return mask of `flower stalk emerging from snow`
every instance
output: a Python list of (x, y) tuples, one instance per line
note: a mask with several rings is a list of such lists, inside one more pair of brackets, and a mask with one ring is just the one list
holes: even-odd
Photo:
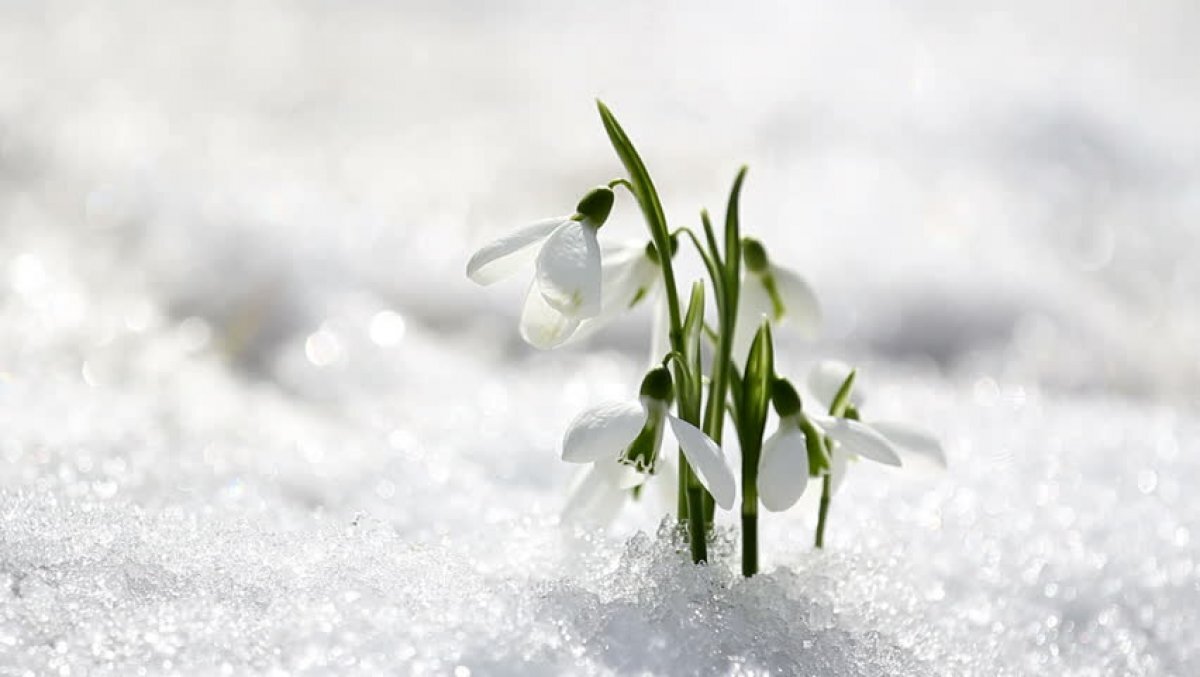
[(672, 379), (667, 369), (659, 367), (650, 371), (643, 380), (638, 401), (603, 405), (585, 411), (571, 423), (564, 437), (562, 459), (574, 463), (616, 464), (634, 471), (640, 478), (624, 479), (617, 489), (625, 489), (637, 486), (656, 473), (664, 432), (668, 427), (701, 485), (715, 498), (717, 504), (726, 510), (733, 506), (736, 490), (734, 477), (719, 446), (695, 426), (671, 414), (669, 409), (673, 395)]
[[(771, 327), (788, 323), (808, 335), (814, 334), (821, 315), (815, 295), (801, 276), (771, 260), (762, 242), (742, 235), (739, 198), (747, 170), (743, 167), (732, 182), (722, 226), (714, 226), (707, 211), (700, 211), (699, 228), (669, 229), (661, 201), (642, 158), (609, 108), (597, 103), (605, 132), (629, 175), (587, 192), (570, 215), (539, 221), (480, 248), (466, 266), (470, 279), (488, 285), (532, 262), (535, 270), (521, 311), (520, 334), (533, 347), (548, 349), (585, 338), (661, 291), (665, 341), (653, 340), (655, 366), (643, 379), (637, 400), (591, 407), (572, 420), (563, 439), (562, 460), (587, 465), (564, 513), (604, 519), (616, 513), (627, 498), (651, 483), (666, 490), (670, 485), (657, 479), (670, 465), (662, 444), (668, 436), (677, 444), (676, 509), (687, 530), (693, 562), (706, 562), (708, 539), (717, 508), (731, 510), (738, 498), (738, 484), (721, 448), (726, 420), (731, 420), (741, 453), (742, 574), (750, 577), (758, 571), (758, 507), (785, 511), (803, 494), (810, 478), (822, 479), (822, 497), (818, 517), (817, 546), (821, 548), (830, 499), (849, 459), (860, 457), (898, 466), (903, 447), (945, 462), (933, 437), (893, 424), (867, 425), (859, 420), (858, 401), (852, 398), (855, 373), (823, 363), (809, 380), (817, 401), (828, 406), (829, 416), (806, 413), (793, 385), (775, 374), (776, 349)], [(597, 234), (612, 212), (617, 187), (627, 190), (640, 208), (650, 239), (623, 246), (602, 245)], [(708, 277), (692, 283), (685, 307), (678, 287), (673, 261), (680, 239), (692, 243)], [(764, 436), (773, 404), (778, 426), (770, 437)]]

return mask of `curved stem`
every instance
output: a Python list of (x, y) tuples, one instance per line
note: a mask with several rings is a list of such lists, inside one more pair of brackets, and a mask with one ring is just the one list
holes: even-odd
[(630, 181), (624, 178), (618, 177), (608, 182), (608, 186), (610, 189), (619, 186), (625, 187), (636, 200), (636, 194), (633, 186)]
[[(832, 486), (832, 464), (833, 442), (826, 436), (823, 441), (823, 447), (830, 462), (830, 466), (823, 477), (822, 486), (822, 493), (818, 509), (818, 521), (815, 538), (815, 547), (824, 548), (824, 534), (831, 500)], [(831, 416), (858, 419), (857, 409), (849, 413), (850, 404), (850, 395), (856, 376), (856, 370), (852, 370), (840, 387), (831, 404), (829, 412)]]
[(682, 233), (687, 235), (703, 262), (711, 280), (714, 291), (714, 299), (719, 311), (725, 304), (725, 292), (719, 259), (714, 251), (711, 256), (701, 243), (697, 235), (689, 227), (679, 227), (671, 235)]

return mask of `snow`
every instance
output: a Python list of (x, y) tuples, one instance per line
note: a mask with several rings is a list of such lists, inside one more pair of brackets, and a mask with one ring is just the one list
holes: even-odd
[[(1200, 17), (1187, 3), (1017, 3), (1004, 12), (968, 10), (955, 3), (759, 3), (738, 11), (691, 3), (425, 8), (415, 4), (292, 3), (35, 3), (0, 8), (0, 644), (0, 674), (404, 674), (1191, 675), (1200, 670), (1200, 498), (1200, 360), (1200, 264), (1200, 146), (1191, 41)], [(804, 272), (824, 302), (828, 328), (815, 344), (784, 334), (782, 367), (797, 382), (818, 357), (841, 357), (864, 367), (868, 418), (913, 420), (937, 431), (948, 447), (948, 471), (856, 464), (833, 505), (827, 551), (812, 551), (813, 507), (762, 517), (762, 576), (740, 579), (734, 515), (722, 514), (713, 563), (694, 568), (654, 504), (633, 506), (608, 530), (559, 523), (573, 468), (556, 461), (565, 424), (589, 405), (634, 397), (647, 354), (648, 317), (639, 314), (580, 345), (546, 354), (523, 346), (516, 331), (523, 282), (478, 289), (462, 275), (472, 248), (518, 225), (569, 210), (583, 191), (618, 172), (591, 104), (597, 94), (612, 106), (648, 159), (673, 219), (685, 223), (702, 203), (718, 212), (738, 164), (749, 163), (744, 220), (780, 262)], [(621, 196), (603, 238), (639, 235), (634, 209)]]

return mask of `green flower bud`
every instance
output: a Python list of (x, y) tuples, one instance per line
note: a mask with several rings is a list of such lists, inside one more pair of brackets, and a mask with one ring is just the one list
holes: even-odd
[[(649, 241), (646, 246), (645, 251), (647, 257), (656, 264), (661, 265), (661, 261), (656, 247), (653, 241)], [(671, 235), (669, 239), (670, 244), (671, 256), (673, 258), (677, 252), (678, 246), (678, 235)]]
[(612, 189), (605, 186), (600, 186), (587, 193), (578, 203), (575, 217), (579, 220), (586, 220), (595, 227), (599, 227), (605, 223), (611, 211), (615, 197)]
[(776, 411), (781, 419), (792, 416), (800, 412), (802, 408), (801, 400), (796, 390), (788, 380), (781, 378), (777, 378), (772, 382), (771, 393), (771, 398)]
[(767, 271), (769, 266), (769, 260), (765, 249), (761, 243), (755, 239), (747, 237), (743, 239), (742, 246), (743, 259), (747, 268), (751, 272), (760, 274)]
[(673, 396), (673, 383), (669, 371), (663, 367), (657, 367), (646, 374), (641, 384), (640, 395), (664, 402), (669, 402)]

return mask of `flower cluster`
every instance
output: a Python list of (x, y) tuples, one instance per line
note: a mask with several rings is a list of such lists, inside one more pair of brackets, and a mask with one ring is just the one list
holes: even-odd
[[(736, 177), (728, 200), (722, 238), (705, 211), (700, 214), (703, 236), (688, 227), (669, 230), (656, 189), (639, 154), (607, 106), (598, 104), (605, 131), (629, 175), (586, 192), (571, 214), (534, 223), (480, 248), (467, 263), (468, 278), (488, 285), (534, 263), (520, 319), (520, 335), (531, 345), (546, 350), (589, 336), (626, 311), (661, 292), (663, 337), (653, 341), (654, 365), (645, 375), (636, 400), (599, 405), (580, 414), (569, 425), (562, 443), (562, 461), (586, 466), (567, 502), (565, 517), (609, 520), (628, 499), (649, 490), (674, 499), (681, 523), (687, 523), (692, 559), (704, 562), (715, 509), (732, 510), (741, 496), (743, 574), (752, 576), (758, 568), (757, 510), (784, 511), (795, 505), (813, 479), (822, 483), (815, 541), (822, 548), (830, 503), (852, 460), (864, 459), (896, 467), (916, 457), (944, 466), (945, 456), (935, 436), (906, 424), (862, 420), (863, 392), (856, 388), (857, 372), (840, 362), (820, 362), (805, 381), (818, 411), (806, 410), (793, 383), (778, 374), (772, 328), (789, 325), (805, 336), (815, 335), (822, 315), (815, 295), (803, 277), (773, 261), (760, 240), (742, 236), (738, 209), (745, 168)], [(598, 234), (614, 208), (616, 188), (627, 188), (643, 214), (651, 239), (617, 246), (601, 244)], [(672, 262), (680, 241), (691, 243), (709, 275), (693, 284), (687, 306), (682, 303)], [(736, 434), (741, 465), (740, 484), (723, 451), (722, 440), (727, 418)], [(770, 436), (765, 433), (772, 408), (777, 422)], [(712, 299), (716, 316), (710, 319), (706, 297)]]

